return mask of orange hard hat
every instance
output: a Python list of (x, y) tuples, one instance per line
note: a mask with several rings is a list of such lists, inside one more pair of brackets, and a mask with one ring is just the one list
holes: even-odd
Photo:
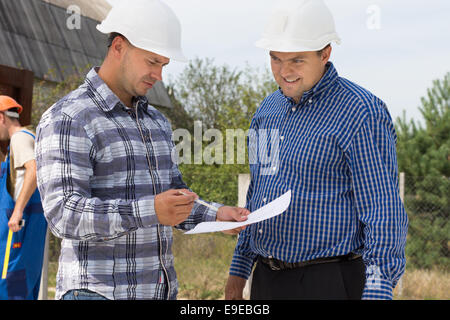
[(0, 111), (6, 111), (13, 108), (17, 108), (18, 110), (17, 112), (20, 114), (22, 112), (23, 108), (17, 101), (12, 98), (8, 96), (2, 95), (0, 95)]

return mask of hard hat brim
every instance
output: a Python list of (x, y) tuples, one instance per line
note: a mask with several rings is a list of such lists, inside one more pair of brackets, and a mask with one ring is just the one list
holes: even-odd
[(123, 35), (134, 46), (140, 49), (147, 51), (152, 52), (170, 59), (180, 62), (188, 62), (188, 60), (185, 56), (181, 50), (173, 49), (175, 50), (170, 50), (162, 48), (155, 44), (149, 41), (133, 39), (133, 37), (130, 33), (123, 30), (118, 30), (111, 28), (109, 28), (102, 23), (97, 25), (96, 28), (99, 31), (105, 34), (109, 34), (113, 32), (117, 32)]
[(259, 48), (265, 49), (270, 51), (285, 52), (304, 52), (317, 51), (321, 50), (333, 42), (339, 45), (341, 44), (341, 40), (336, 33), (331, 35), (320, 40), (321, 41), (314, 42), (298, 40), (297, 41), (290, 39), (275, 39), (263, 38), (255, 42), (255, 46)]

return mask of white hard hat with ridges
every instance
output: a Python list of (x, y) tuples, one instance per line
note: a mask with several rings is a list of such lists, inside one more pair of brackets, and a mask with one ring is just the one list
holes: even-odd
[(126, 1), (114, 2), (111, 10), (101, 24), (97, 25), (97, 28), (100, 32), (108, 34), (114, 32), (120, 33), (124, 36), (135, 46), (146, 51), (150, 51), (168, 58), (179, 61), (188, 61), (181, 50), (181, 26), (179, 21), (172, 9), (160, 0), (128, 0)]
[(268, 22), (263, 33), (262, 39), (256, 42), (256, 46), (262, 48), (273, 51), (286, 52), (293, 52), (316, 51), (320, 50), (333, 41), (340, 45), (341, 40), (335, 29), (335, 23), (330, 10), (322, 0), (285, 0), (280, 3), (272, 12)]

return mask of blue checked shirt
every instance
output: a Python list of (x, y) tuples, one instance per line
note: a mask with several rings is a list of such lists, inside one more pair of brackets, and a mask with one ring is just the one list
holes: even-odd
[[(56, 284), (56, 300), (70, 289), (89, 289), (110, 299), (176, 299), (177, 281), (173, 265), (172, 244), (172, 228), (159, 224), (154, 208), (154, 196), (169, 189), (187, 188), (176, 165), (170, 156), (173, 148), (170, 125), (164, 116), (154, 108), (142, 96), (137, 99), (138, 121), (134, 110), (124, 106), (97, 74), (97, 69), (92, 69), (81, 86), (51, 107), (42, 117), (37, 130), (36, 152), (38, 185), (49, 227), (56, 236), (63, 238)], [(196, 204), (188, 219), (177, 227), (186, 230), (192, 229), (198, 222), (215, 220), (216, 212)], [(213, 203), (217, 208), (221, 205)]]
[[(249, 138), (249, 150), (251, 181), (247, 196), (247, 208), (252, 212), (292, 189), (292, 199), (289, 209), (277, 217), (249, 226), (240, 234), (230, 268), (230, 275), (248, 278), (257, 255), (271, 257), (288, 262), (297, 262), (352, 253), (362, 254), (366, 269), (366, 283), (363, 294), (364, 299), (391, 299), (393, 288), (404, 271), (405, 263), (405, 247), (408, 219), (399, 195), (396, 150), (396, 135), (392, 121), (384, 102), (356, 84), (338, 76), (333, 64), (329, 62), (324, 77), (310, 90), (305, 92), (298, 104), (278, 90), (266, 98), (257, 110), (252, 120)], [(266, 138), (261, 139), (262, 132)]]

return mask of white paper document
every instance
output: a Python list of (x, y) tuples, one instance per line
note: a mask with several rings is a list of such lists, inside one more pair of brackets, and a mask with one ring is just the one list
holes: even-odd
[(276, 216), (284, 212), (289, 207), (291, 199), (291, 190), (290, 190), (278, 198), (266, 205), (249, 214), (247, 220), (242, 222), (222, 222), (218, 221), (210, 222), (204, 222), (200, 223), (193, 229), (184, 234), (193, 234), (213, 232), (228, 230), (262, 221)]

